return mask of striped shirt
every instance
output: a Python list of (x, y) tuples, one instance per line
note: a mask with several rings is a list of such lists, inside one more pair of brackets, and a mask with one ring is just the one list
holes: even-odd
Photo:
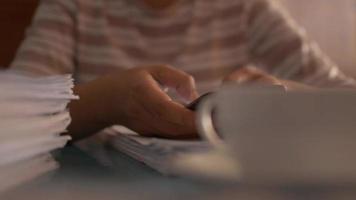
[(235, 70), (246, 65), (252, 64), (277, 77), (306, 83), (311, 85), (325, 87), (354, 86), (354, 81), (346, 77), (330, 59), (322, 53), (316, 44), (307, 38), (304, 30), (296, 25), (289, 15), (274, 2), (267, 0), (179, 0), (170, 7), (166, 9), (158, 11), (144, 5), (141, 0), (42, 0), (31, 25), (11, 67), (23, 69), (42, 74), (56, 74), (73, 73), (79, 83), (90, 81), (101, 75), (116, 71), (142, 66), (157, 64), (169, 64), (194, 76), (202, 91), (211, 90), (219, 85), (223, 77)]

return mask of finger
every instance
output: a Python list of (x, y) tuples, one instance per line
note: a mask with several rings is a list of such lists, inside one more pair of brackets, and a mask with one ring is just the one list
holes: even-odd
[(186, 134), (191, 134), (196, 133), (195, 125), (194, 120), (194, 113), (187, 109), (183, 106), (171, 100), (168, 95), (161, 91), (160, 87), (157, 83), (152, 77), (148, 76), (147, 79), (147, 83), (141, 91), (143, 97), (139, 98), (143, 107), (156, 122), (156, 127), (161, 128), (164, 133), (169, 134), (170, 131), (172, 135)]
[[(150, 114), (142, 121), (149, 122), (154, 131), (155, 132), (149, 132), (153, 135), (166, 138), (176, 138), (174, 139), (192, 138), (197, 137), (197, 131), (195, 127), (195, 118), (193, 112), (187, 112), (183, 109), (180, 111), (170, 111), (162, 106), (158, 109), (165, 112), (164, 116), (160, 111), (156, 110), (156, 113), (152, 115), (152, 111), (146, 112)], [(184, 122), (177, 122), (176, 116), (182, 116), (178, 120)], [(173, 118), (169, 116), (175, 117)], [(146, 107), (147, 110), (147, 106)]]
[(282, 83), (277, 79), (273, 77), (269, 76), (263, 76), (259, 77), (257, 80), (256, 78), (256, 82), (264, 84), (280, 85), (282, 85)]
[(195, 129), (191, 130), (187, 130), (184, 126), (178, 126), (175, 124), (171, 123), (167, 121), (162, 121), (159, 119), (151, 117), (153, 116), (145, 115), (147, 116), (141, 115), (143, 116), (142, 121), (147, 122), (145, 123), (141, 123), (141, 125), (145, 128), (141, 130), (144, 130), (142, 131), (137, 132), (145, 136), (154, 136), (163, 138), (174, 139), (194, 139), (198, 138), (198, 135), (196, 130)]
[(154, 77), (153, 78), (161, 84), (175, 89), (178, 93), (180, 95), (187, 100), (192, 101), (199, 97), (197, 92), (194, 78), (188, 74), (182, 71), (172, 68), (174, 67), (164, 66), (159, 66), (157, 67), (153, 67), (149, 69), (150, 74)]
[(226, 77), (225, 76), (224, 82), (232, 82), (243, 83), (249, 81), (254, 75), (259, 74), (260, 76), (260, 73), (255, 73), (257, 72), (253, 71), (246, 67), (244, 67), (242, 68), (237, 70), (230, 74)]
[(245, 67), (241, 69), (236, 71), (225, 78), (224, 82), (233, 82), (241, 84), (253, 83), (272, 84), (280, 84), (279, 80), (278, 79), (273, 77), (254, 67), (248, 66), (250, 67)]
[(260, 74), (256, 74), (245, 71), (237, 71), (239, 72), (235, 72), (224, 79), (224, 83), (232, 82), (241, 84), (251, 82), (262, 78), (263, 76)]
[(176, 139), (193, 139), (198, 138), (198, 135), (195, 129), (194, 130), (188, 131), (186, 129), (176, 125), (166, 121), (160, 121), (160, 119), (154, 118), (147, 112), (147, 113), (141, 115), (142, 119), (138, 120), (139, 123), (135, 127), (134, 131), (144, 136), (154, 136), (163, 138)]

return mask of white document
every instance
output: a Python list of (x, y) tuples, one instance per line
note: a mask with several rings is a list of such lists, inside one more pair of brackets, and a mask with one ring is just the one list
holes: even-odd
[(216, 151), (210, 144), (205, 141), (197, 140), (173, 140), (147, 137), (139, 136), (139, 135), (120, 126), (116, 126), (106, 131), (108, 134), (113, 136), (110, 140), (111, 146), (120, 151), (145, 164), (155, 170), (165, 175), (174, 176), (181, 176), (200, 179), (229, 180), (236, 181), (239, 177), (238, 170), (236, 167), (236, 163), (229, 157), (221, 152)]
[(54, 169), (58, 166), (49, 153), (54, 150), (62, 147), (70, 140), (70, 136), (61, 136), (65, 131), (70, 122), (70, 117), (69, 113), (66, 109), (69, 102), (74, 99), (78, 99), (73, 93), (72, 89), (74, 85), (71, 76), (66, 75), (62, 76), (37, 77), (23, 72), (15, 71), (0, 71), (0, 176), (0, 192), (29, 180)]

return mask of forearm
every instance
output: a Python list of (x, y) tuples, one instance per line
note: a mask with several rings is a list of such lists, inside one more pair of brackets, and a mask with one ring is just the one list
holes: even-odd
[(84, 138), (96, 133), (101, 130), (111, 125), (112, 125), (109, 115), (110, 115), (108, 98), (109, 92), (105, 86), (105, 82), (100, 79), (86, 84), (76, 86), (73, 92), (81, 98), (77, 101), (73, 101), (69, 104), (69, 108), (72, 119), (72, 121), (68, 129), (68, 134), (72, 136), (73, 140), (76, 140)]
[(118, 73), (112, 73), (87, 84), (75, 86), (74, 93), (79, 96), (81, 100), (70, 102), (69, 109), (72, 117), (72, 121), (68, 129), (68, 134), (76, 140), (86, 137), (112, 125), (117, 124), (125, 126), (143, 135), (150, 136), (157, 136), (169, 138), (186, 138), (196, 136), (196, 129), (194, 123), (194, 113), (183, 106), (171, 100), (169, 96), (161, 90), (158, 83), (175, 89), (183, 98), (195, 98), (196, 93), (194, 79), (184, 72), (175, 69), (169, 66), (149, 66), (130, 70), (122, 71)]

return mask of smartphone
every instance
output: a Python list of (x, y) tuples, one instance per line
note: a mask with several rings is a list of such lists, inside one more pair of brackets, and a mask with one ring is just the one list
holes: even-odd
[(185, 107), (189, 109), (189, 110), (196, 111), (198, 108), (198, 106), (200, 103), (201, 102), (206, 98), (207, 98), (213, 94), (213, 92), (210, 92), (206, 93), (202, 95), (197, 99), (192, 102)]

